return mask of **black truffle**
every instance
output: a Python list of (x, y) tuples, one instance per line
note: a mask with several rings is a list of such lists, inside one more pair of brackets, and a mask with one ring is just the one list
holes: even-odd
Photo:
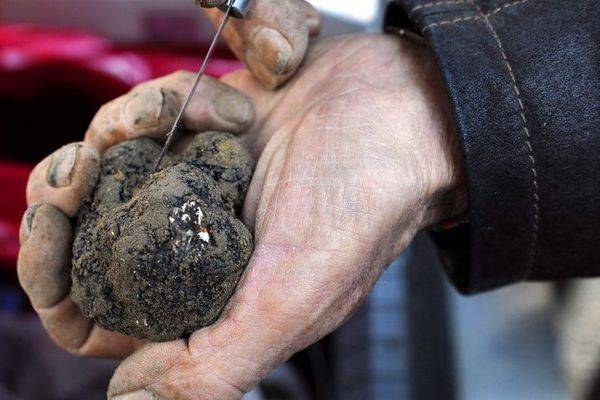
[(253, 249), (252, 236), (236, 215), (242, 203), (252, 175), (253, 162), (246, 148), (232, 135), (221, 133), (206, 133), (198, 135), (187, 151), (177, 157), (169, 155), (165, 161), (166, 168), (152, 175), (152, 169), (161, 147), (151, 139), (143, 138), (122, 143), (108, 150), (103, 159), (99, 181), (94, 192), (79, 213), (73, 250), (72, 297), (86, 316), (105, 329), (155, 341), (166, 341), (184, 337), (216, 320), (234, 291)]

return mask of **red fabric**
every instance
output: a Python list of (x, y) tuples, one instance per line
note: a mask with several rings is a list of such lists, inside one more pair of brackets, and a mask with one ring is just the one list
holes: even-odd
[[(23, 25), (0, 26), (0, 91), (15, 96), (34, 96), (36, 91), (52, 83), (74, 84), (88, 90), (89, 94), (108, 100), (125, 92), (133, 86), (144, 81), (158, 77), (180, 69), (197, 70), (202, 60), (202, 50), (197, 50), (198, 56), (156, 48), (124, 48), (113, 45), (103, 38), (85, 33)], [(216, 58), (207, 67), (207, 74), (217, 77), (240, 68), (241, 64), (236, 59)]]
[[(104, 102), (119, 96), (137, 84), (181, 69), (197, 70), (202, 60), (200, 49), (192, 54), (153, 48), (125, 48), (116, 46), (103, 38), (86, 33), (24, 25), (0, 25), (0, 94), (4, 96), (32, 98), (43, 89), (60, 85), (76, 86), (100, 101)], [(25, 209), (25, 187), (31, 166), (4, 162), (0, 161), (0, 187), (3, 194), (0, 198), (0, 267), (14, 268), (18, 251), (18, 233), (21, 215)], [(208, 67), (207, 74), (217, 77), (240, 68), (241, 64), (236, 60), (224, 58), (215, 58)], [(1, 135), (11, 134), (2, 131)]]
[(19, 234), (20, 219), (26, 208), (25, 195), (25, 190), (28, 176), (31, 170), (31, 166), (5, 162), (0, 162), (0, 184), (3, 194), (0, 198), (0, 267), (9, 268), (14, 268), (16, 264), (16, 259), (19, 248), (19, 242), (18, 238)]

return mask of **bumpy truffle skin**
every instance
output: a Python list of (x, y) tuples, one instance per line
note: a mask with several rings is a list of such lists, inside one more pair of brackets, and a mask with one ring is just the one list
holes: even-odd
[(219, 132), (210, 132), (196, 136), (186, 152), (174, 161), (185, 160), (199, 168), (212, 177), (218, 185), (224, 204), (233, 211), (238, 211), (243, 203), (253, 172), (253, 160), (247, 148), (234, 136)]
[[(120, 144), (110, 149), (104, 156), (99, 185), (80, 213), (73, 250), (72, 296), (84, 314), (105, 329), (155, 341), (172, 340), (189, 335), (194, 331), (215, 321), (231, 296), (254, 248), (251, 235), (233, 211), (241, 203), (252, 173), (252, 163), (247, 152), (232, 135), (220, 133), (200, 134), (188, 152), (179, 157), (169, 156), (166, 169), (154, 174), (150, 172), (161, 148), (150, 139), (138, 139)], [(234, 143), (239, 146), (233, 159), (229, 159), (229, 154), (219, 155), (218, 143)], [(241, 178), (239, 182), (220, 179), (233, 174)], [(244, 191), (237, 197), (232, 195), (231, 187)], [(227, 163), (212, 162), (213, 158)]]

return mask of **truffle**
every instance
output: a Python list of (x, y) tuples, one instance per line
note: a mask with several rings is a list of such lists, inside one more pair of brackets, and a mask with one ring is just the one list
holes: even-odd
[(197, 135), (187, 151), (177, 156), (169, 154), (165, 160), (166, 168), (152, 174), (153, 166), (160, 152), (160, 146), (151, 139), (145, 138), (124, 142), (109, 149), (103, 157), (99, 181), (92, 195), (88, 198), (78, 216), (73, 247), (72, 297), (86, 316), (105, 329), (155, 341), (166, 341), (184, 337), (216, 320), (232, 295), (253, 250), (252, 236), (236, 215), (242, 203), (252, 175), (253, 162), (249, 153), (236, 137), (228, 134), (213, 132)]

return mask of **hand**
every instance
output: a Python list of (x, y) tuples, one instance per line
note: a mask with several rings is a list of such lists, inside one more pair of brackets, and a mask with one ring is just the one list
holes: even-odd
[[(232, 50), (240, 60), (244, 61), (257, 79), (265, 86), (272, 89), (281, 85), (291, 78), (300, 65), (307, 51), (309, 36), (315, 36), (319, 33), (321, 22), (318, 12), (305, 0), (250, 0), (245, 19), (230, 19), (224, 31), (223, 35)], [(215, 25), (219, 24), (223, 17), (223, 13), (217, 9), (209, 8), (205, 12)], [(197, 0), (203, 7), (214, 7), (224, 5), (228, 0)]]
[[(141, 136), (163, 138), (173, 123), (194, 78), (193, 73), (182, 72), (138, 86), (129, 93), (103, 106), (96, 115), (86, 135), (84, 142), (67, 145), (42, 161), (33, 171), (28, 182), (27, 195), (28, 209), (23, 219), (20, 235), (21, 247), (18, 262), (18, 277), (50, 335), (61, 347), (78, 355), (121, 358), (130, 354), (144, 342), (101, 329), (83, 316), (76, 305), (70, 298), (70, 273), (73, 232), (69, 219), (77, 214), (87, 195), (95, 186), (99, 172), (100, 156), (106, 149), (119, 142)], [(247, 130), (253, 119), (253, 108), (248, 98), (225, 84), (210, 78), (204, 78), (198, 89), (200, 94), (193, 99), (183, 122), (191, 131), (220, 130), (238, 133)]]
[(243, 210), (245, 223), (255, 232), (256, 248), (235, 294), (217, 324), (193, 333), (189, 340), (146, 345), (123, 362), (111, 381), (108, 395), (120, 400), (153, 399), (238, 399), (287, 358), (331, 332), (347, 319), (361, 303), (387, 264), (406, 248), (418, 230), (465, 210), (461, 165), (456, 136), (441, 78), (429, 51), (403, 39), (393, 37), (364, 35), (339, 38), (317, 44), (309, 53), (304, 65), (290, 83), (275, 93), (265, 90), (245, 71), (230, 75), (225, 80), (254, 99), (257, 114), (250, 135), (253, 151), (260, 158)]

